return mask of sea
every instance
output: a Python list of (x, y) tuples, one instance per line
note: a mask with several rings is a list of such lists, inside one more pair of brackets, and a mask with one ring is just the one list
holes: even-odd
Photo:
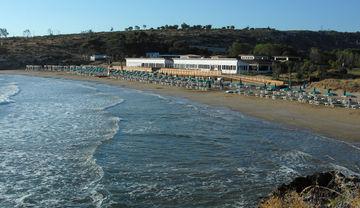
[(350, 175), (360, 175), (360, 150), (359, 145), (321, 136), (308, 131), (255, 118), (224, 108), (217, 108), (180, 98), (163, 96), (147, 91), (141, 91), (92, 82), (14, 75), (0, 75), (0, 208), (23, 207), (118, 207), (151, 208), (155, 207), (198, 208), (256, 207), (260, 200), (265, 197), (280, 184), (287, 183), (297, 177), (321, 171), (337, 170)]

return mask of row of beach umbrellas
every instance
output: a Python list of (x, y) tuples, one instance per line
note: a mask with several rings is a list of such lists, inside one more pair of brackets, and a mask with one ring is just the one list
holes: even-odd
[(183, 77), (154, 72), (138, 71), (117, 70), (96, 66), (70, 66), (48, 65), (41, 66), (35, 65), (28, 65), (25, 70), (40, 71), (54, 71), (71, 73), (81, 75), (103, 77), (103, 76), (130, 81), (142, 82), (163, 85), (180, 87), (189, 89), (206, 91), (211, 89), (222, 90), (227, 89), (225, 93), (240, 94), (247, 96), (253, 96), (275, 100), (278, 99), (293, 101), (297, 101), (301, 103), (306, 103), (316, 105), (322, 105), (334, 107), (342, 107), (356, 109), (360, 109), (360, 101), (357, 101), (355, 96), (350, 93), (345, 91), (342, 95), (338, 95), (329, 89), (325, 93), (321, 93), (318, 89), (314, 88), (310, 91), (306, 91), (301, 87), (298, 89), (294, 89), (287, 87), (281, 89), (275, 86), (269, 85), (261, 85), (247, 84), (240, 82), (225, 82), (221, 79), (198, 77)]

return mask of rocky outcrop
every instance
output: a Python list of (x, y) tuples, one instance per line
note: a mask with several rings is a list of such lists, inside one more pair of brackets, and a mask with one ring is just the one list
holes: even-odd
[(270, 196), (263, 200), (259, 206), (260, 208), (275, 207), (273, 208), (280, 207), (319, 207), (342, 208), (355, 208), (360, 207), (360, 178), (355, 176), (346, 176), (342, 173), (333, 171), (333, 172), (318, 173), (308, 176), (295, 178), (291, 183), (282, 185), (275, 190)]

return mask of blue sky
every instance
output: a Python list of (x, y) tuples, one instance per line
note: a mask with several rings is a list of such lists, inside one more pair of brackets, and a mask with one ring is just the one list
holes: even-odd
[(34, 35), (44, 35), (50, 27), (54, 32), (67, 33), (78, 33), (82, 31), (91, 29), (95, 31), (109, 31), (112, 26), (116, 30), (122, 30), (126, 27), (135, 25), (153, 27), (169, 24), (180, 24), (184, 22), (191, 24), (210, 24), (217, 26), (234, 25), (238, 28), (249, 27), (270, 27), (282, 30), (298, 29), (321, 30), (356, 31), (360, 31), (360, 0), (175, 0), (50, 0), (0, 0), (0, 28), (7, 28), (11, 36), (22, 35), (23, 30), (30, 29)]

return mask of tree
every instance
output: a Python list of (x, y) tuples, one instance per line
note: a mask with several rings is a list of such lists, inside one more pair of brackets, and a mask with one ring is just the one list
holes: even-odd
[(6, 28), (0, 28), (0, 38), (1, 36), (6, 38), (7, 38), (7, 37), (9, 34)]
[(0, 28), (0, 37), (1, 41), (0, 44), (2, 47), (3, 43), (1, 36), (2, 37), (7, 38), (7, 37), (9, 34), (6, 28)]
[(330, 61), (330, 65), (334, 68), (336, 68), (339, 70), (344, 67), (349, 69), (356, 68), (354, 67), (359, 68), (360, 66), (360, 50), (356, 49), (347, 49), (343, 50), (338, 50), (332, 53), (334, 54), (333, 60)]
[(297, 50), (290, 46), (286, 45), (282, 45), (280, 46), (281, 48), (281, 55), (286, 56), (298, 56), (298, 54)]
[(326, 79), (327, 71), (327, 66), (316, 65), (315, 67), (316, 69), (316, 77), (320, 80), (324, 79), (325, 77)]
[(283, 47), (279, 44), (275, 44), (268, 43), (264, 44), (257, 44), (254, 49), (254, 54), (259, 55), (274, 56), (283, 54), (282, 53), (282, 51)]
[(185, 30), (190, 28), (190, 25), (189, 25), (185, 23), (181, 24), (181, 29)]
[(50, 27), (47, 31), (47, 32), (49, 36), (53, 36), (53, 31)]
[(145, 29), (146, 31), (147, 26), (148, 25), (144, 25), (142, 26), (144, 31)]
[(287, 70), (287, 65), (285, 63), (281, 62), (273, 62), (272, 67), (273, 74), (272, 75), (275, 79), (279, 79), (280, 75), (286, 72)]
[(310, 81), (311, 75), (312, 73), (316, 71), (316, 67), (312, 62), (308, 60), (304, 60), (302, 64), (302, 66), (300, 66), (300, 71), (302, 72), (305, 77), (306, 74), (306, 79), (307, 77), (308, 81)]
[(109, 55), (110, 56), (112, 60), (116, 61), (120, 61), (120, 62), (125, 58), (124, 53), (125, 55), (125, 42), (126, 38), (124, 34), (119, 33), (115, 33), (115, 34), (111, 36), (109, 40), (107, 41), (106, 50), (107, 55)]
[(286, 62), (285, 62), (288, 74), (288, 85), (290, 89), (292, 85), (292, 72), (297, 71), (298, 71), (298, 67), (297, 63), (290, 61)]
[(206, 25), (205, 24), (204, 29), (209, 30), (210, 30), (212, 29), (212, 25)]
[(246, 54), (250, 53), (253, 49), (253, 48), (254, 47), (247, 43), (241, 43), (237, 41), (232, 44), (232, 45), (229, 49), (229, 56), (234, 57), (236, 57), (241, 54)]
[(23, 36), (27, 38), (31, 37), (31, 33), (29, 29), (27, 29), (23, 31)]
[(97, 37), (89, 39), (87, 42), (86, 42), (81, 45), (80, 48), (85, 54), (89, 54), (104, 53), (106, 49), (106, 44), (103, 40), (98, 37)]
[(314, 47), (310, 49), (309, 56), (310, 61), (316, 64), (321, 64), (323, 61), (322, 54), (320, 50), (321, 49), (315, 48)]
[(127, 28), (125, 28), (125, 31), (132, 31), (133, 29), (133, 27), (131, 26)]
[(113, 32), (114, 30), (113, 26), (112, 28), (111, 26), (110, 32)]
[(86, 34), (92, 34), (93, 32), (90, 28), (89, 30), (81, 31), (81, 33)]
[(194, 25), (190, 28), (194, 30), (199, 30), (203, 29), (203, 26), (201, 25)]
[(233, 26), (230, 26), (230, 29), (233, 30), (235, 29), (235, 26), (231, 25)]
[(136, 29), (134, 30), (140, 30), (140, 27), (136, 25), (134, 28)]

